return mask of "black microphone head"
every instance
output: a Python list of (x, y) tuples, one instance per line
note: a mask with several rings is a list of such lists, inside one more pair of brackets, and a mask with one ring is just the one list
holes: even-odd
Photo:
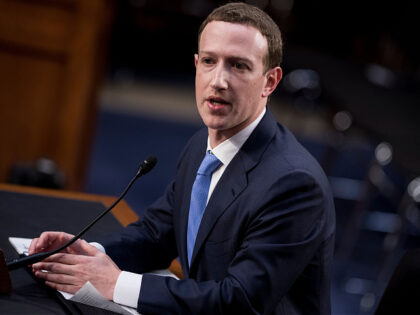
[(154, 156), (150, 156), (146, 158), (141, 164), (138, 171), (137, 176), (141, 176), (146, 174), (147, 173), (155, 166), (157, 162), (157, 158)]

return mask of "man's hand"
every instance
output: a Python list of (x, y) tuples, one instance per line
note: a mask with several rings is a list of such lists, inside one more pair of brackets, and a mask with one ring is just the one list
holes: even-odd
[[(31, 243), (29, 247), (29, 255), (40, 252), (44, 252), (53, 250), (58, 248), (66, 243), (72, 239), (73, 235), (68, 233), (60, 232), (43, 232), (39, 238), (34, 238)], [(63, 251), (72, 254), (77, 254), (86, 255), (80, 244), (80, 240), (78, 240), (74, 243)]]
[(83, 240), (78, 243), (79, 249), (85, 254), (61, 253), (53, 255), (41, 262), (32, 265), (33, 271), (36, 277), (45, 280), (45, 284), (55, 289), (74, 294), (89, 280), (101, 294), (108, 299), (112, 301), (115, 285), (121, 271), (111, 259), (111, 258)]

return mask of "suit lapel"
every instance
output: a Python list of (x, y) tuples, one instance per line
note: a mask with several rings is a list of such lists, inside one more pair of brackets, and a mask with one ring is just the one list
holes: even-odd
[[(275, 132), (277, 123), (271, 113), (268, 110), (265, 116), (242, 147), (228, 166), (216, 186), (205, 210), (197, 236), (192, 257), (191, 267), (193, 266), (196, 255), (219, 218), (227, 209), (232, 202), (243, 192), (247, 185), (247, 173), (259, 163), (262, 154), (273, 137)], [(186, 212), (186, 224), (188, 224), (188, 214), (189, 208)], [(186, 256), (186, 231), (185, 233), (185, 254)], [(188, 192), (191, 193), (191, 188)]]

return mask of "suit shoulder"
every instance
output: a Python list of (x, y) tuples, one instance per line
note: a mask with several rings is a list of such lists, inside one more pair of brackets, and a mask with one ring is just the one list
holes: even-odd
[(316, 159), (311, 155), (288, 129), (279, 123), (275, 135), (270, 145), (265, 152), (263, 158), (263, 162), (264, 168), (270, 168), (270, 173), (279, 178), (293, 174), (301, 173), (302, 175), (306, 174), (306, 176), (311, 177), (319, 184), (328, 190), (329, 186), (327, 178), (322, 168)]
[(286, 168), (293, 169), (299, 169), (311, 173), (314, 171), (318, 172), (319, 171), (323, 172), (318, 162), (312, 155), (296, 138), (292, 132), (285, 127), (278, 123), (278, 129), (274, 138), (273, 144), (270, 148), (269, 153), (276, 157), (275, 159), (278, 163)]

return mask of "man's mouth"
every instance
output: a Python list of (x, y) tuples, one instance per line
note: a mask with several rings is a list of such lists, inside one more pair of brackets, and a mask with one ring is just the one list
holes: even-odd
[(209, 103), (215, 106), (223, 106), (231, 104), (223, 99), (219, 98), (207, 98), (208, 102), (211, 102)]

